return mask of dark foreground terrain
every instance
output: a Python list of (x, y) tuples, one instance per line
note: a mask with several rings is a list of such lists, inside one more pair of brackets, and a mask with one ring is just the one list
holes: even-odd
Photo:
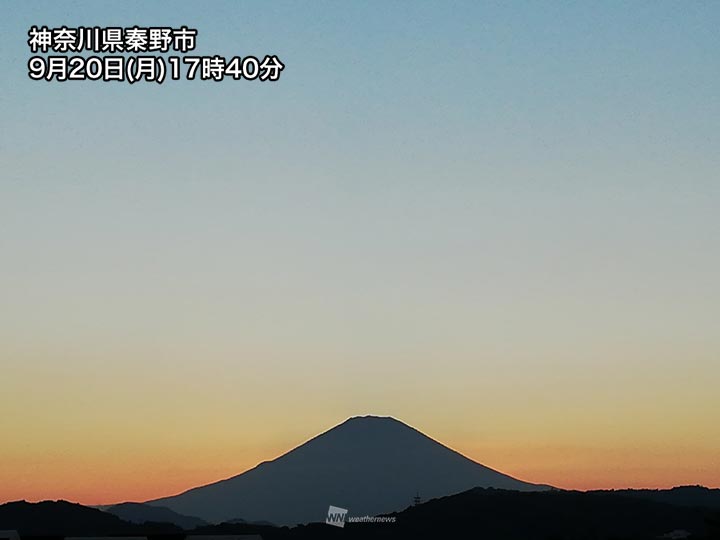
[[(434, 539), (475, 538), (518, 540), (573, 539), (638, 539), (673, 538), (720, 539), (720, 491), (697, 487), (685, 487), (662, 491), (636, 490), (581, 492), (570, 491), (524, 492), (477, 488), (455, 495), (431, 500), (387, 516), (395, 518), (394, 524), (348, 523), (342, 528), (319, 523), (290, 528), (242, 522), (200, 525), (189, 529), (173, 523), (140, 522), (144, 510), (141, 505), (132, 508), (132, 515), (125, 506), (123, 512), (137, 522), (133, 523), (108, 512), (62, 501), (37, 503), (16, 502), (0, 505), (0, 530), (17, 530), (23, 539), (56, 538), (72, 536), (146, 536), (159, 539), (178, 540), (195, 535), (258, 535), (267, 540), (323, 539), (340, 538)], [(195, 524), (191, 517), (149, 509), (150, 515)]]

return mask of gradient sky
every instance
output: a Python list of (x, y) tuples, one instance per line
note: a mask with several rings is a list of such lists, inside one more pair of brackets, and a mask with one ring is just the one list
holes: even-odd
[[(5, 2), (0, 27), (0, 429), (0, 500), (62, 498), (89, 504), (159, 497), (241, 472), (352, 416), (371, 413), (395, 416), (478, 461), (523, 479), (571, 488), (658, 487), (694, 483), (720, 485), (720, 2), (295, 2), (120, 2)], [(27, 76), (27, 29), (33, 25), (186, 25), (199, 29), (198, 54), (277, 54), (287, 67), (277, 84), (180, 82), (155, 85), (32, 82)]]

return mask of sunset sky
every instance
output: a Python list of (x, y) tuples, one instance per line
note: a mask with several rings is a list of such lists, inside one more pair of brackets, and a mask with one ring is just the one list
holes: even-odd
[[(392, 415), (483, 464), (520, 478), (566, 488), (657, 487), (693, 483), (720, 488), (720, 2), (325, 2), (101, 3), (16, 2), (0, 22), (0, 501), (58, 499), (97, 504), (164, 496), (242, 472), (357, 414)], [(278, 83), (180, 81), (157, 84), (35, 82), (27, 77), (27, 31), (32, 25), (175, 26), (198, 28), (198, 55), (277, 55), (287, 65)]]

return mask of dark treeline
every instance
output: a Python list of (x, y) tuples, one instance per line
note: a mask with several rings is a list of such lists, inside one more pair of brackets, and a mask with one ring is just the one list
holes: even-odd
[(358, 539), (374, 538), (391, 539), (484, 538), (502, 540), (647, 540), (661, 538), (670, 533), (695, 539), (720, 540), (720, 490), (692, 487), (658, 491), (647, 490), (578, 492), (574, 491), (524, 492), (477, 488), (455, 495), (432, 500), (389, 515), (397, 518), (393, 524), (346, 523), (344, 529), (320, 523), (289, 528), (266, 525), (242, 523), (207, 525), (184, 531), (176, 525), (165, 523), (132, 524), (106, 512), (62, 501), (38, 503), (13, 502), (0, 506), (0, 529), (15, 529), (26, 540), (42, 540), (57, 539), (67, 536), (147, 536), (156, 540), (181, 540), (194, 534), (260, 534), (264, 540), (329, 539), (337, 538)]

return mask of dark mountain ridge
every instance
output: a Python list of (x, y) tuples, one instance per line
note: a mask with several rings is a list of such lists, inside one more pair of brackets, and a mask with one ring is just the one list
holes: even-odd
[(347, 522), (343, 529), (320, 523), (316, 523), (289, 528), (262, 528), (225, 524), (205, 527), (198, 530), (205, 534), (238, 534), (259, 533), (266, 540), (320, 540), (333, 538), (414, 540), (433, 539), (552, 540), (648, 540), (660, 538), (669, 533), (682, 531), (694, 539), (720, 539), (720, 508), (692, 507), (607, 491), (585, 492), (556, 490), (541, 492), (524, 492), (483, 488), (475, 488), (462, 493), (436, 499), (385, 516), (395, 518), (396, 522), (381, 524)]
[(16, 530), (20, 534), (26, 536), (70, 536), (115, 535), (173, 534), (183, 530), (170, 524), (147, 523), (143, 525), (137, 525), (123, 520), (112, 514), (78, 504), (61, 500), (32, 503), (24, 501), (15, 501), (0, 505), (0, 530)]
[[(686, 531), (696, 539), (720, 539), (720, 505), (686, 505), (688, 493), (708, 492), (715, 494), (720, 491), (694, 486), (660, 490), (630, 490), (582, 492), (556, 490), (540, 492), (529, 492), (476, 488), (457, 494), (428, 501), (388, 515), (396, 518), (396, 522), (387, 524), (347, 523), (342, 529), (321, 523), (297, 526), (293, 528), (246, 523), (229, 523), (186, 529), (189, 538), (198, 534), (259, 534), (266, 540), (344, 538), (432, 539), (441, 538), (488, 538), (502, 540), (590, 539), (594, 540), (615, 539), (651, 540), (673, 531)], [(75, 536), (152, 535), (158, 539), (179, 540), (182, 535), (179, 528), (171, 525), (148, 523), (140, 525), (130, 523), (99, 510), (63, 501), (46, 501), (38, 504), (19, 501), (0, 505), (0, 529), (17, 529), (23, 537), (42, 536)], [(663, 496), (675, 504), (642, 497), (648, 492), (655, 496)]]
[(187, 530), (200, 526), (209, 524), (207, 522), (199, 518), (183, 515), (164, 507), (152, 506), (141, 503), (126, 502), (104, 508), (104, 511), (114, 515), (130, 523), (141, 524), (148, 522), (170, 523)]
[(663, 502), (675, 505), (715, 508), (720, 508), (720, 489), (713, 489), (702, 486), (677, 486), (670, 489), (630, 489), (608, 490), (598, 490), (593, 492), (598, 493), (610, 493)]

